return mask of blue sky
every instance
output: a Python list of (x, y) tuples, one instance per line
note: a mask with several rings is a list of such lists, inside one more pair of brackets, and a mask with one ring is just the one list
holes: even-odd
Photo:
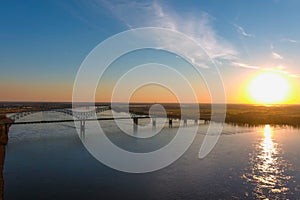
[[(69, 100), (64, 94), (71, 95), (71, 88), (77, 71), (84, 59), (92, 49), (102, 41), (115, 34), (134, 28), (150, 26), (170, 28), (183, 33), (195, 39), (205, 47), (208, 53), (217, 63), (224, 76), (224, 81), (229, 90), (235, 90), (234, 85), (241, 81), (240, 74), (251, 73), (268, 68), (278, 71), (293, 78), (297, 83), (300, 72), (298, 57), (300, 53), (300, 2), (296, 0), (285, 0), (220, 1), (214, 0), (206, 1), (115, 1), (95, 0), (65, 1), (51, 0), (35, 1), (30, 0), (26, 1), (2, 1), (0, 8), (0, 69), (1, 89), (6, 91), (9, 86), (21, 89), (29, 95), (22, 96), (11, 91), (1, 95), (0, 100)], [(42, 86), (49, 91), (48, 95), (40, 89), (34, 87)], [(57, 95), (53, 95), (56, 90), (60, 90)], [(239, 102), (238, 97), (231, 102)], [(60, 83), (63, 87), (57, 87)]]

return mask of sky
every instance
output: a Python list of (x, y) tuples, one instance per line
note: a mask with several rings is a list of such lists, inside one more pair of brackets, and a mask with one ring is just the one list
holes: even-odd
[[(201, 71), (210, 70), (204, 63), (213, 60), (221, 74), (228, 103), (253, 103), (248, 97), (247, 88), (253, 78), (261, 73), (277, 73), (290, 83), (290, 94), (285, 103), (300, 103), (300, 70), (298, 58), (300, 54), (300, 2), (296, 0), (259, 0), (245, 1), (231, 0), (227, 1), (205, 0), (183, 1), (179, 0), (167, 1), (122, 1), (88, 0), (69, 1), (57, 0), (39, 0), (13, 1), (1, 1), (0, 12), (0, 86), (1, 92), (0, 101), (71, 101), (74, 81), (77, 73), (82, 63), (93, 49), (102, 42), (115, 35), (135, 28), (154, 27), (166, 28), (183, 34), (200, 44), (206, 53), (208, 58), (202, 58), (197, 52), (185, 51), (183, 59), (172, 53), (159, 50), (141, 50), (124, 56), (112, 64), (103, 79), (99, 83), (95, 101), (110, 101), (113, 87), (124, 73), (135, 65), (145, 62), (158, 62), (172, 66), (180, 71), (190, 82), (196, 93), (199, 102), (210, 102), (210, 93), (201, 78), (194, 75), (192, 66), (197, 67)], [(160, 88), (156, 85), (152, 88), (147, 86), (138, 89), (131, 99), (135, 101), (173, 101), (175, 95), (167, 88)], [(166, 39), (161, 45), (175, 51), (185, 48)], [(117, 101), (125, 100), (120, 96)], [(122, 86), (126, 91), (126, 84)]]

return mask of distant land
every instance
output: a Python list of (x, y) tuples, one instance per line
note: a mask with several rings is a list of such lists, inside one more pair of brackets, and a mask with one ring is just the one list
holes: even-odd
[[(287, 125), (295, 127), (300, 127), (300, 105), (267, 105), (269, 106), (261, 105), (239, 104), (227, 104), (226, 118), (224, 122), (232, 124), (250, 126), (254, 126), (267, 124), (274, 125)], [(0, 102), (0, 114), (4, 114), (31, 111), (42, 111), (54, 109), (72, 108), (72, 103), (68, 102)], [(211, 117), (211, 104), (185, 104), (184, 109), (181, 109), (179, 104), (171, 103), (162, 103), (162, 104), (166, 110), (168, 117), (180, 117), (184, 116), (192, 118), (197, 118), (201, 116)], [(130, 103), (130, 112), (137, 114), (148, 115), (149, 113), (149, 108), (154, 104), (150, 103)], [(111, 105), (111, 103), (105, 102), (98, 102), (94, 105), (99, 106)], [(78, 106), (92, 106), (92, 103), (77, 103)], [(118, 111), (124, 111), (121, 102), (116, 107)], [(194, 110), (197, 110), (195, 106), (199, 106), (200, 111), (200, 115)], [(156, 114), (160, 116), (160, 113)]]

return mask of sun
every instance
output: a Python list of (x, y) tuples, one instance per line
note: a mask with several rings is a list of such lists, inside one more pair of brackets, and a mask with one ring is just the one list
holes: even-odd
[(289, 80), (279, 73), (271, 72), (264, 72), (260, 74), (259, 74), (252, 79), (249, 86), (249, 92), (251, 100), (255, 103), (264, 104), (278, 104), (285, 103), (288, 99), (288, 94), (290, 89)]

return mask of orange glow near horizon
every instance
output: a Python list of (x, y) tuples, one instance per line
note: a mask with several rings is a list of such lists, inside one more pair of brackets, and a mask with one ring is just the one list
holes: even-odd
[[(270, 105), (275, 104), (300, 104), (300, 91), (299, 87), (300, 81), (298, 78), (294, 78), (282, 73), (269, 70), (264, 70), (259, 73), (251, 74), (247, 73), (241, 74), (241, 76), (230, 77), (231, 74), (227, 74), (224, 84), (227, 98), (227, 103), (256, 104)], [(12, 81), (6, 80), (4, 83), (3, 79), (0, 85), (1, 92), (0, 101), (14, 101), (59, 102), (71, 102), (72, 100), (73, 82), (59, 81), (54, 82), (48, 81), (42, 81), (38, 84), (34, 82), (24, 81)], [(139, 88), (135, 91), (130, 99), (131, 102), (142, 103), (156, 102), (171, 103), (178, 102), (179, 100), (171, 91), (166, 88), (155, 85), (150, 85)], [(103, 82), (97, 90), (95, 98), (95, 102), (110, 102), (111, 100), (114, 83), (108, 82)], [(211, 98), (208, 90), (206, 87), (204, 82), (194, 81), (191, 84), (195, 92), (195, 95), (200, 103), (211, 103)], [(120, 94), (120, 99), (117, 100), (124, 103), (126, 100)], [(185, 96), (185, 103), (193, 102)]]
[(25, 101), (32, 102), (72, 102), (72, 84), (64, 82), (57, 81), (54, 83), (50, 83), (45, 81), (38, 84), (30, 82), (23, 83), (17, 82), (12, 82), (8, 84), (0, 84), (1, 95), (0, 96), (0, 101), (15, 102), (27, 102)]

